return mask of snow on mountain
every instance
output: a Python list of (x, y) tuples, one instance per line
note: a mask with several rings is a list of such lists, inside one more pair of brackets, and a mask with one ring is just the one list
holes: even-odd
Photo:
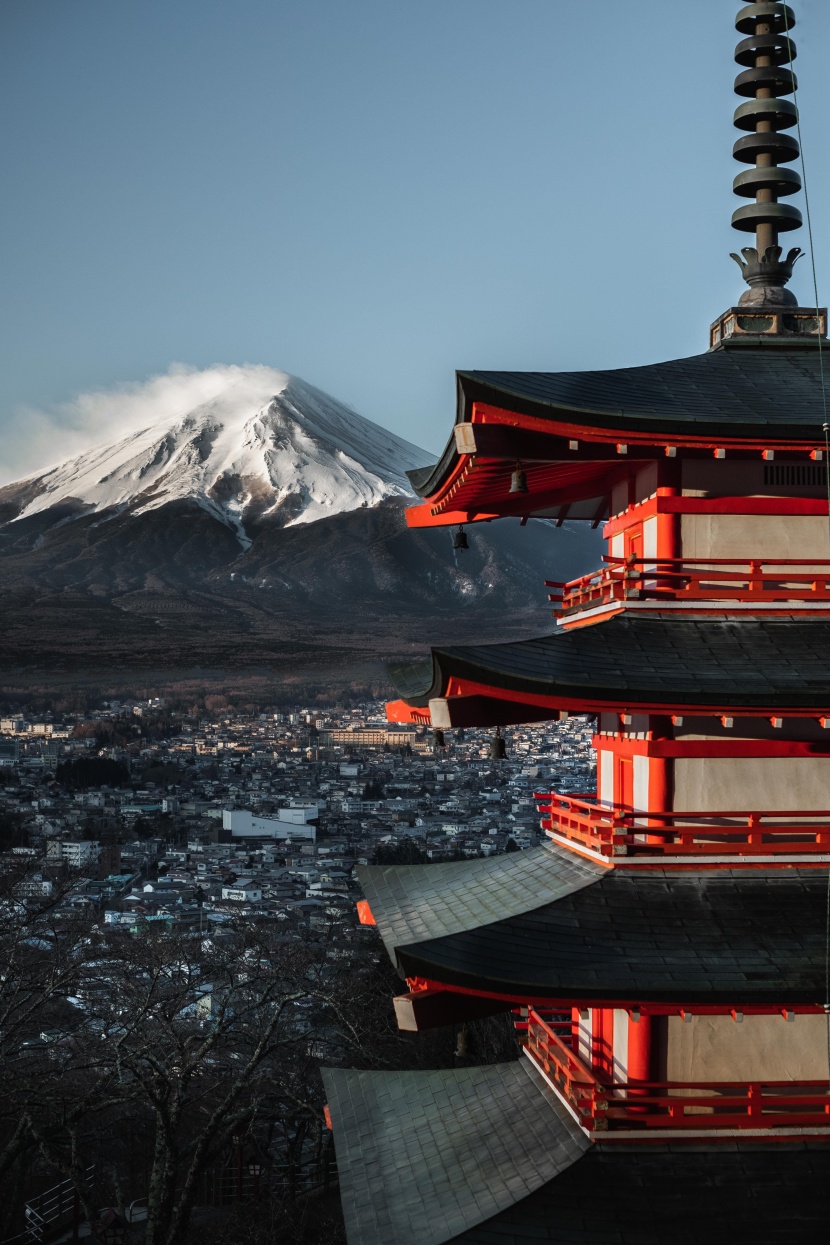
[(159, 390), (159, 378), (132, 392), (130, 421), (136, 431), (87, 451), (26, 480), (29, 501), (17, 516), (18, 520), (70, 502), (80, 512), (143, 513), (175, 500), (191, 499), (235, 531), (244, 548), (252, 543), (245, 524), (264, 521), (287, 527), (375, 505), (387, 498), (412, 495), (404, 470), (427, 464), (433, 457), (301, 380), (263, 366), (227, 366), (189, 375), (195, 383)]

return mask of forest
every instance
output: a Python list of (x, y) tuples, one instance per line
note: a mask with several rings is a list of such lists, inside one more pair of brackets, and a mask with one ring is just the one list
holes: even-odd
[(0, 896), (0, 1132), (0, 1235), (8, 1240), (45, 1217), (49, 1191), (59, 1190), (67, 1231), (75, 1220), (95, 1243), (123, 1239), (154, 1245), (275, 1242), (335, 1244), (345, 1240), (337, 1195), (336, 1155), (326, 1122), (321, 1066), (372, 1068), (430, 1067), (513, 1058), (517, 1052), (506, 1017), (478, 1022), (461, 1035), (448, 1029), (417, 1036), (397, 1032), (390, 998), (402, 988), (374, 930), (361, 930), (358, 940), (269, 921), (230, 921), (206, 931), (181, 932), (164, 921), (144, 921), (135, 929), (104, 924), (97, 912), (67, 910), (61, 886), (51, 890), (22, 858), (16, 866), (7, 859)]

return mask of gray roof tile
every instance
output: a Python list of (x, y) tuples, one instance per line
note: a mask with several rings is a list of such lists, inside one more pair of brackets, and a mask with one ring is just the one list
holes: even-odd
[(493, 858), (429, 865), (360, 867), (356, 873), (390, 955), (397, 945), (461, 932), (513, 916), (591, 885), (606, 873), (604, 868), (548, 845), (527, 851)]
[(395, 956), (404, 975), (521, 998), (625, 1000), (683, 1003), (818, 1003), (824, 996), (827, 877), (824, 869), (792, 868), (786, 870), (702, 871), (667, 872), (659, 869), (611, 870), (592, 885), (500, 921), (437, 938), (396, 945)]
[(789, 1245), (796, 1241), (811, 1245), (826, 1242), (830, 1210), (830, 1184), (827, 1179), (829, 1154), (826, 1146), (712, 1142), (701, 1145), (685, 1144), (677, 1147), (661, 1144), (633, 1148), (599, 1144), (542, 1188), (454, 1239), (451, 1245), (667, 1245), (729, 1245), (753, 1240), (768, 1245)]
[[(325, 1069), (323, 1076), (333, 1123), (342, 1201), (349, 1245), (438, 1245), (473, 1227), (539, 1189), (582, 1156), (590, 1144), (556, 1098), (525, 1060), (487, 1067), (429, 1072), (362, 1072)], [(461, 1096), (453, 1111), (434, 1099), (444, 1094)]]
[(430, 699), (445, 696), (450, 675), (469, 678), (498, 688), (555, 697), (649, 703), (663, 698), (673, 706), (694, 705), (827, 709), (830, 704), (830, 623), (821, 619), (685, 619), (659, 613), (618, 615), (597, 624), (521, 642), (432, 649), (432, 665), (397, 667), (391, 671), (398, 692), (409, 704), (426, 706)]

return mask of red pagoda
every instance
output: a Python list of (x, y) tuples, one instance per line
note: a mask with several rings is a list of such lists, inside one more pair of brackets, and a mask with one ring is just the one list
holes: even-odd
[(422, 502), (408, 511), (411, 526), (462, 526), (509, 516), (601, 524), (609, 547), (600, 570), (572, 583), (550, 583), (556, 628), (534, 641), (435, 649), (429, 666), (399, 672), (389, 720), (449, 729), (592, 716), (598, 791), (580, 796), (539, 793), (546, 845), (504, 857), (438, 865), (364, 868), (365, 909), (408, 987), (395, 1002), (401, 1028), (419, 1030), (509, 1010), (515, 1015), (523, 1056), (512, 1064), (431, 1072), (376, 1073), (329, 1070), (326, 1075), (349, 1245), (479, 1245), (826, 1241), (830, 1235), (830, 491), (825, 373), (830, 383), (826, 309), (800, 305), (787, 287), (800, 250), (782, 250), (778, 236), (801, 225), (799, 210), (781, 200), (798, 191), (796, 124), (793, 9), (767, 0), (740, 9), (735, 158), (747, 167), (736, 176), (734, 227), (756, 236), (737, 258), (749, 288), (711, 327), (707, 353), (654, 366), (588, 373), (461, 372), (454, 432), (438, 464), (410, 475)]

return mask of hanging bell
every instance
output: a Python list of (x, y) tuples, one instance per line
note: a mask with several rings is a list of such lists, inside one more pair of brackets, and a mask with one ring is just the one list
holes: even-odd
[(435, 729), (433, 732), (433, 740), (435, 748), (445, 748), (445, 738), (443, 730), (439, 729)]
[(517, 462), (516, 467), (511, 476), (510, 494), (526, 494), (528, 490), (526, 475), (520, 464)]
[(467, 536), (462, 526), (460, 526), (454, 534), (453, 541), (453, 549), (466, 550), (469, 548)]
[(493, 760), (502, 760), (506, 758), (506, 747), (504, 739), (501, 736), (499, 728), (496, 728), (495, 733), (491, 740), (490, 747), (490, 758)]

